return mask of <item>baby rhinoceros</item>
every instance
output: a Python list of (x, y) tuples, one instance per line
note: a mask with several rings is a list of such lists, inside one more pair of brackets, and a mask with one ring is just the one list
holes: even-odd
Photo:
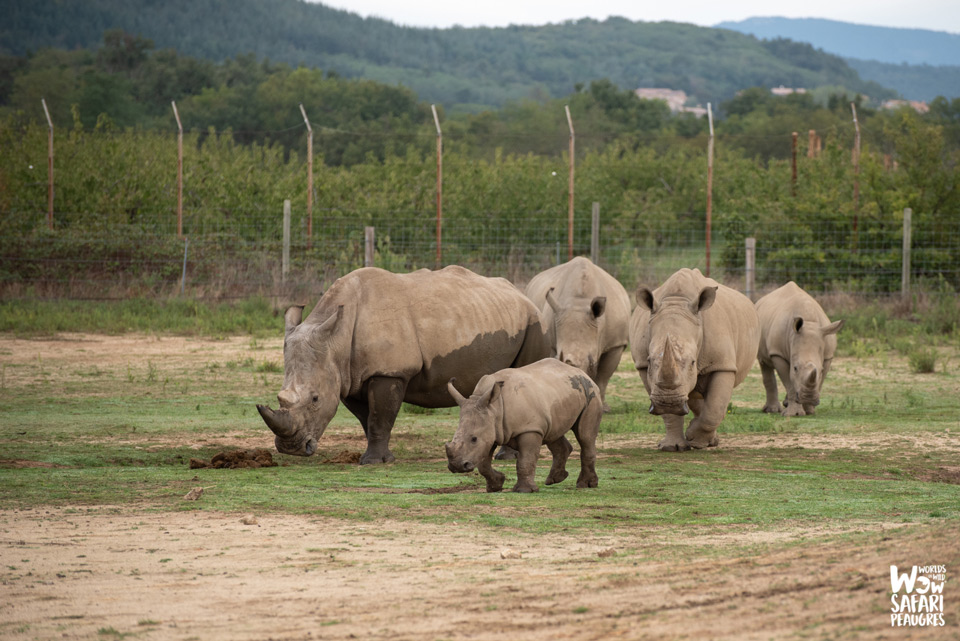
[[(763, 412), (778, 413), (788, 416), (801, 416), (813, 414), (820, 401), (820, 392), (837, 347), (837, 332), (842, 328), (844, 321), (831, 322), (819, 304), (806, 292), (792, 281), (756, 301), (756, 306), (761, 328), (761, 339), (757, 353), (767, 398)], [(778, 400), (777, 373), (786, 388), (786, 396), (783, 406)]]
[(460, 407), (459, 426), (452, 440), (446, 444), (448, 467), (453, 473), (465, 473), (477, 469), (485, 478), (488, 493), (502, 490), (505, 476), (490, 465), (497, 445), (508, 445), (518, 451), (516, 492), (538, 492), (535, 476), (537, 458), (542, 444), (546, 443), (554, 459), (546, 481), (547, 486), (567, 479), (566, 461), (573, 448), (564, 435), (572, 430), (580, 446), (581, 469), (577, 484), (579, 488), (598, 487), (598, 477), (595, 469), (597, 433), (604, 408), (598, 386), (583, 371), (549, 357), (521, 368), (504, 369), (481, 378), (470, 397), (466, 398), (455, 388), (455, 378), (448, 383), (448, 390)]

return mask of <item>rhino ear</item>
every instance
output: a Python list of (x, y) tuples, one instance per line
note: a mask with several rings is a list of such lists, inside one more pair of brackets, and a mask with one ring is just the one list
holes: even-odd
[(637, 303), (653, 313), (655, 312), (655, 306), (656, 306), (653, 293), (650, 289), (645, 286), (641, 286), (637, 288), (636, 297)]
[(840, 320), (832, 323), (822, 328), (821, 331), (822, 335), (825, 336), (832, 334), (836, 334), (842, 328), (844, 324), (844, 320)]
[(718, 287), (716, 286), (709, 286), (702, 289), (699, 295), (694, 312), (703, 312), (710, 308), (715, 303)]
[(591, 311), (594, 318), (598, 318), (602, 316), (605, 310), (606, 302), (606, 297), (600, 296), (594, 299), (591, 304)]
[(322, 322), (319, 326), (314, 329), (314, 333), (321, 334), (326, 333), (334, 329), (335, 326), (339, 321), (343, 315), (344, 305), (339, 305), (336, 312)]
[(289, 307), (286, 311), (284, 316), (285, 324), (285, 332), (289, 332), (299, 326), (302, 320), (302, 315), (304, 307), (303, 305), (295, 305)]
[(804, 318), (797, 316), (799, 317), (794, 317), (792, 325), (795, 331), (798, 333), (800, 332), (802, 328), (804, 323)]
[(497, 381), (493, 386), (487, 398), (487, 404), (492, 406), (500, 396), (504, 385), (504, 381)]

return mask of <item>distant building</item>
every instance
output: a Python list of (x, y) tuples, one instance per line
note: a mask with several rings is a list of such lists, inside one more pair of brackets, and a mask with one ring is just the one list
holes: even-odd
[(691, 113), (698, 117), (706, 116), (707, 110), (699, 105), (695, 107), (690, 107), (684, 106), (688, 99), (687, 94), (681, 90), (675, 90), (664, 88), (637, 88), (634, 93), (641, 99), (648, 100), (661, 100), (666, 102), (671, 112), (676, 113)]
[(780, 96), (785, 96), (793, 94), (804, 94), (808, 91), (804, 88), (788, 88), (782, 85), (778, 87), (770, 90), (773, 95)]
[(882, 103), (882, 108), (888, 110), (895, 110), (904, 107), (909, 107), (913, 109), (918, 113), (925, 114), (929, 112), (929, 106), (925, 101), (891, 100), (887, 100)]

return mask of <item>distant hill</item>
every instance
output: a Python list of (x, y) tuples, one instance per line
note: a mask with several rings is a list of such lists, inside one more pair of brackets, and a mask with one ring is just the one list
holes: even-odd
[(737, 22), (723, 22), (714, 26), (753, 35), (762, 39), (787, 38), (795, 41), (808, 43), (827, 52), (847, 58), (870, 60), (899, 65), (905, 63), (909, 65), (957, 65), (960, 61), (960, 35), (930, 30), (882, 27), (811, 18), (798, 19), (775, 17), (756, 17)]
[(18, 55), (44, 48), (97, 48), (106, 29), (118, 28), (153, 40), (157, 48), (174, 48), (182, 54), (218, 61), (248, 53), (277, 62), (315, 67), (347, 77), (362, 77), (412, 88), (422, 99), (441, 103), (448, 109), (472, 111), (518, 99), (568, 96), (578, 85), (606, 77), (621, 88), (662, 87), (684, 90), (700, 103), (724, 101), (748, 86), (839, 86), (875, 97), (894, 94), (875, 83), (865, 82), (842, 59), (807, 45), (778, 41), (762, 42), (752, 37), (728, 31), (675, 23), (646, 23), (617, 18), (600, 21), (589, 19), (536, 27), (426, 29), (406, 27), (299, 0), (86, 0), (79, 2), (52, 0), (0, 0), (0, 53)]
[(929, 30), (879, 27), (820, 19), (796, 19), (773, 17), (758, 17), (736, 22), (723, 22), (714, 26), (766, 39), (784, 38), (809, 44), (826, 52), (844, 57), (862, 78), (896, 90), (909, 99), (930, 100), (937, 96), (960, 97), (960, 35)]

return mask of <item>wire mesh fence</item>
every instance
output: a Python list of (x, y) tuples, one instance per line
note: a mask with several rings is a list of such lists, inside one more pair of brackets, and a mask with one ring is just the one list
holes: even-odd
[[(255, 224), (209, 223), (207, 216), (186, 217), (183, 238), (177, 237), (175, 226), (113, 225), (109, 229), (63, 232), (39, 229), (5, 245), (0, 253), (0, 295), (4, 298), (58, 298), (97, 299), (181, 295), (198, 299), (220, 299), (252, 296), (291, 297), (320, 293), (338, 277), (366, 264), (365, 227), (374, 227), (373, 265), (397, 272), (437, 267), (436, 219), (434, 212), (372, 212), (324, 210), (313, 214), (313, 236), (308, 238), (304, 213), (292, 217), (287, 270), (283, 263), (283, 218), (279, 207), (276, 214), (262, 215)], [(757, 223), (752, 225), (718, 226), (711, 235), (710, 276), (742, 291), (746, 286), (745, 238), (756, 238), (756, 292), (793, 280), (812, 293), (840, 293), (876, 296), (901, 294), (904, 257), (901, 231), (865, 221), (858, 230)], [(459, 264), (487, 276), (502, 276), (521, 286), (533, 275), (568, 258), (566, 212), (529, 212), (512, 215), (456, 211), (443, 225), (440, 265)], [(625, 231), (623, 225), (605, 226), (601, 215), (596, 261), (633, 292), (638, 284), (657, 285), (681, 266), (707, 270), (706, 232), (701, 215), (678, 221), (672, 214), (663, 222)], [(915, 287), (960, 287), (960, 219), (949, 223), (913, 223), (909, 277)], [(591, 219), (589, 210), (575, 215), (573, 254), (591, 256)]]

